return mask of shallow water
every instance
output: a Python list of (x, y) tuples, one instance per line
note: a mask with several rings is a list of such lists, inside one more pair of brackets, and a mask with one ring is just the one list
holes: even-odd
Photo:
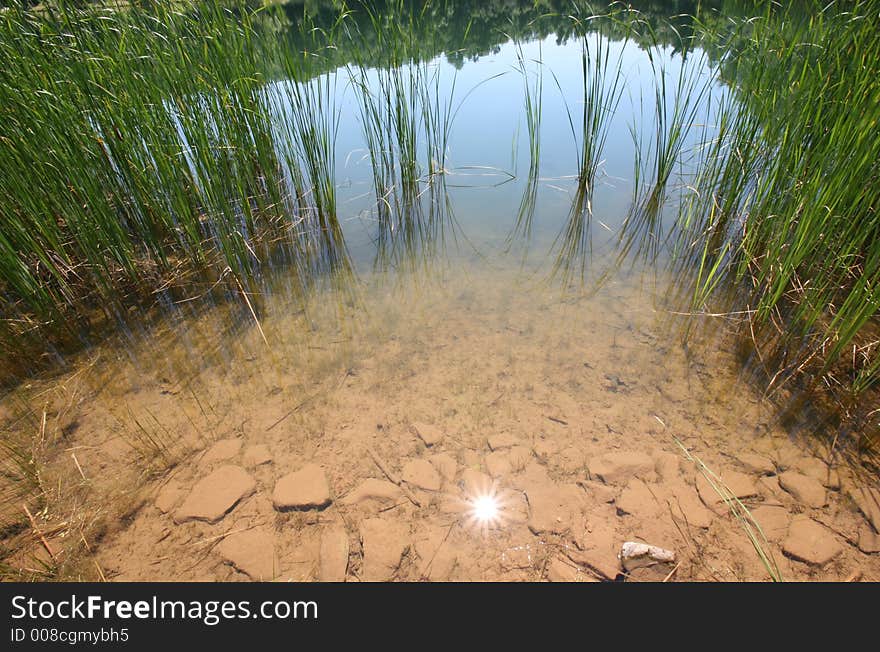
[[(777, 408), (741, 375), (742, 364), (723, 318), (702, 318), (684, 341), (687, 284), (661, 245), (662, 225), (639, 236), (633, 251), (654, 238), (651, 257), (618, 256), (632, 197), (634, 147), (628, 126), (650, 130), (652, 79), (646, 53), (631, 43), (621, 52), (626, 88), (612, 120), (589, 219), (582, 234), (566, 235), (577, 175), (576, 149), (566, 108), (579, 115), (581, 43), (551, 37), (522, 45), (531, 83), (544, 74), (540, 172), (531, 233), (515, 233), (528, 164), (522, 86), (513, 42), (458, 68), (440, 58), (429, 65), (441, 79), (439, 96), (458, 104), (442, 180), (421, 183), (420, 218), (395, 230), (377, 221), (358, 111), (342, 70), (335, 73), (340, 125), (336, 143), (339, 213), (344, 241), (336, 260), (305, 290), (283, 262), (265, 271), (251, 304), (181, 302), (169, 313), (84, 351), (70, 373), (19, 389), (49, 404), (50, 427), (69, 441), (46, 473), (54, 483), (105, 505), (132, 503), (128, 518), (118, 521), (114, 508), (99, 509), (89, 518), (110, 520), (96, 559), (110, 579), (242, 579), (255, 573), (239, 553), (192, 545), (243, 532), (260, 532), (257, 546), (277, 579), (325, 579), (321, 549), (341, 526), (350, 547), (348, 579), (541, 579), (553, 574), (572, 579), (592, 578), (623, 540), (643, 540), (679, 551), (682, 579), (766, 579), (768, 574), (735, 521), (706, 511), (710, 498), (694, 489), (696, 473), (677, 442), (717, 471), (750, 473), (757, 489), (743, 498), (785, 510), (783, 531), (768, 537), (782, 575), (840, 579), (859, 566), (877, 571), (853, 545), (820, 569), (792, 561), (780, 550), (786, 527), (800, 508), (770, 475), (747, 469), (742, 454), (760, 455), (777, 469), (814, 469), (818, 451), (805, 450), (779, 422)], [(257, 488), (216, 524), (174, 523), (172, 515), (199, 479), (229, 463), (241, 464), (255, 480)], [(278, 513), (270, 500), (278, 478), (311, 462), (321, 465), (334, 502), (321, 512)], [(596, 480), (595, 460), (612, 451), (649, 455), (651, 468), (610, 488), (614, 507), (599, 488), (576, 484)], [(474, 497), (467, 477), (483, 473), (503, 501), (502, 520), (475, 528), (455, 505)], [(408, 483), (418, 497), (344, 503), (365, 479), (387, 479), (368, 454), (373, 450)], [(858, 540), (859, 517), (833, 493), (821, 516)], [(443, 478), (430, 490), (411, 474), (416, 460), (430, 460)], [(444, 439), (428, 448), (411, 428), (420, 422), (437, 426)], [(369, 560), (375, 539), (401, 551), (393, 562)], [(600, 562), (570, 565), (595, 540), (601, 542)], [(704, 98), (703, 121), (725, 89), (719, 82)], [(687, 140), (692, 148), (712, 127), (702, 121)], [(673, 79), (682, 57), (666, 50), (667, 72)], [(670, 196), (687, 185), (685, 161)], [(539, 503), (543, 519), (562, 524), (557, 528), (534, 523)], [(709, 65), (698, 50), (686, 65)], [(694, 514), (712, 525), (690, 527)], [(491, 437), (510, 439), (492, 450)], [(687, 502), (683, 520), (674, 505)], [(255, 465), (257, 452), (272, 460)]]

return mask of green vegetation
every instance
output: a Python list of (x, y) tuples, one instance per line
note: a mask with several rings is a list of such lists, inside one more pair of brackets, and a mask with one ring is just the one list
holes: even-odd
[[(767, 2), (601, 4), (557, 2), (421, 3), (392, 0), (372, 3), (319, 2), (264, 7), (262, 3), (140, 2), (112, 7), (53, 2), (36, 11), (14, 6), (0, 13), (0, 195), (0, 343), (10, 360), (54, 340), (78, 342), (103, 322), (121, 321), (132, 302), (172, 301), (205, 294), (206, 289), (243, 301), (256, 321), (263, 265), (280, 254), (302, 284), (322, 270), (349, 266), (337, 210), (336, 138), (342, 90), (354, 92), (372, 175), (379, 260), (401, 260), (434, 247), (454, 218), (446, 187), (448, 144), (461, 98), (430, 62), (442, 52), (456, 67), (509, 41), (520, 43), (552, 34), (582, 42), (583, 107), (567, 107), (577, 158), (577, 183), (566, 225), (556, 242), (555, 270), (583, 277), (589, 258), (593, 194), (611, 119), (617, 112), (624, 85), (623, 64), (609, 40), (629, 41), (648, 52), (655, 84), (633, 129), (635, 149), (633, 208), (618, 234), (620, 265), (636, 256), (668, 261), (679, 274), (693, 313), (740, 314), (772, 388), (798, 377), (827, 385), (852, 413), (880, 377), (876, 317), (880, 276), (877, 108), (880, 104), (880, 46), (876, 0), (785, 6)], [(519, 51), (530, 162), (512, 241), (530, 232), (539, 186), (544, 63), (526, 61)], [(713, 93), (707, 66), (726, 84), (725, 93)]]

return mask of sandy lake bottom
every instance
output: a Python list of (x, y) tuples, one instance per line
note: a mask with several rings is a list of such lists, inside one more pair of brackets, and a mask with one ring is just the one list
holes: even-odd
[[(206, 311), (197, 319), (165, 324), (146, 338), (98, 345), (76, 371), (31, 390), (47, 401), (48, 419), (65, 437), (44, 471), (43, 484), (70, 509), (44, 525), (49, 535), (81, 537), (92, 551), (85, 575), (115, 580), (295, 581), (478, 580), (767, 580), (773, 571), (786, 580), (879, 579), (877, 493), (860, 488), (849, 468), (828, 457), (827, 441), (796, 438), (778, 422), (776, 407), (743, 379), (732, 346), (711, 326), (684, 348), (675, 316), (661, 308), (664, 283), (656, 274), (618, 273), (593, 292), (564, 293), (510, 256), (469, 256), (394, 273), (362, 273), (356, 283), (329, 282), (301, 305), (271, 299), (260, 313), (266, 343), (247, 316), (232, 331), (226, 308)], [(674, 561), (636, 560), (623, 565), (618, 556), (624, 542), (641, 542), (674, 552)], [(750, 529), (723, 502), (718, 490), (729, 491), (739, 514), (751, 513)], [(765, 556), (763, 560), (747, 534), (751, 528)]]

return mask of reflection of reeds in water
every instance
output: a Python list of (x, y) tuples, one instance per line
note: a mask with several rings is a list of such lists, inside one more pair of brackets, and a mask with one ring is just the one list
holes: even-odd
[(508, 249), (517, 240), (523, 240), (526, 248), (531, 235), (532, 223), (536, 206), (540, 167), (541, 140), (540, 139), (543, 99), (543, 65), (539, 46), (538, 58), (535, 62), (535, 83), (530, 86), (527, 62), (520, 43), (516, 41), (517, 69), (523, 80), (524, 110), (528, 140), (529, 166), (522, 197), (518, 209), (514, 228), (507, 238)]
[[(620, 230), (618, 256), (621, 261), (632, 253), (653, 261), (659, 253), (663, 235), (662, 214), (667, 202), (673, 171), (682, 164), (688, 138), (697, 121), (714, 78), (705, 74), (707, 62), (704, 56), (689, 56), (691, 44), (682, 40), (680, 47), (681, 58), (671, 59), (656, 42), (651, 26), (645, 25), (646, 34), (656, 44), (647, 49), (653, 80), (653, 119), (642, 119), (641, 124), (653, 124), (654, 129), (647, 133), (639, 125), (631, 126), (631, 133), (635, 144), (633, 194), (631, 209)], [(668, 70), (670, 62), (678, 66), (677, 73)]]
[[(566, 110), (574, 142), (577, 146), (578, 171), (573, 201), (563, 230), (557, 237), (554, 247), (558, 246), (552, 274), (560, 277), (565, 285), (578, 279), (582, 283), (586, 276), (592, 249), (592, 233), (593, 199), (604, 148), (609, 134), (611, 120), (619, 104), (624, 85), (622, 56), (629, 38), (628, 14), (613, 13), (605, 16), (592, 15), (582, 19), (575, 16), (575, 28), (581, 39), (581, 65), (583, 85), (583, 104), (580, 122), (577, 128), (570, 107), (566, 104)], [(627, 25), (624, 39), (613, 46), (618, 49), (616, 56), (612, 51), (612, 42), (603, 29), (603, 21)]]
[[(347, 69), (357, 99), (363, 134), (371, 167), (376, 219), (376, 266), (381, 267), (424, 264), (433, 259), (438, 247), (444, 246), (445, 225), (455, 222), (446, 183), (446, 160), (451, 127), (458, 108), (455, 104), (455, 72), (447, 88), (441, 78), (440, 66), (420, 58), (427, 44), (418, 42), (415, 35), (426, 32), (418, 24), (424, 17), (399, 3), (391, 4), (381, 16), (368, 8), (370, 35), (360, 34), (353, 40), (355, 64)], [(359, 42), (376, 43), (378, 51), (383, 53), (383, 66), (370, 68), (370, 53), (357, 48)]]

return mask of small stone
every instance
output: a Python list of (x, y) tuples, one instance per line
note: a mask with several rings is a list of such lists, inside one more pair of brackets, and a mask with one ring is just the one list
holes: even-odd
[(793, 471), (787, 471), (782, 473), (778, 476), (780, 486), (791, 495), (800, 503), (807, 506), (817, 508), (823, 507), (827, 502), (826, 491), (824, 487), (818, 480)]
[(342, 525), (335, 524), (327, 527), (321, 532), (319, 580), (323, 582), (344, 582), (346, 577), (349, 555), (349, 545), (348, 534)]
[(787, 537), (783, 543), (783, 553), (795, 559), (814, 565), (822, 566), (842, 552), (843, 548), (839, 543), (830, 530), (807, 517), (799, 516), (792, 521)]
[[(735, 471), (725, 471), (721, 476), (721, 482), (734, 497), (740, 500), (758, 495), (758, 490), (751, 476)], [(696, 484), (698, 493), (704, 504), (716, 514), (723, 515), (729, 510), (723, 498), (701, 472), (696, 477)], [(712, 480), (718, 484), (718, 480)], [(723, 488), (720, 484), (718, 488)]]
[(488, 444), (490, 449), (494, 451), (504, 448), (508, 448), (517, 444), (519, 440), (507, 433), (502, 433), (500, 434), (492, 435), (488, 437)]
[(527, 489), (526, 494), (529, 506), (529, 516), (528, 527), (535, 534), (546, 532), (561, 534), (573, 529), (583, 515), (584, 497), (583, 491), (575, 485), (544, 485)]
[(859, 529), (858, 540), (858, 547), (863, 552), (869, 554), (880, 552), (880, 535), (873, 531), (871, 527), (866, 524), (862, 524)]
[(404, 553), (409, 546), (409, 532), (403, 524), (386, 519), (378, 518), (371, 518), (363, 521), (360, 526), (360, 531), (363, 553), (363, 562), (361, 580), (372, 582), (387, 581), (391, 579), (399, 566)]
[(455, 459), (448, 453), (437, 453), (428, 458), (446, 482), (453, 482), (457, 473), (458, 465)]
[(862, 487), (850, 486), (847, 490), (848, 494), (862, 513), (873, 527), (875, 532), (880, 532), (880, 490), (868, 487)]
[(299, 470), (285, 475), (276, 482), (273, 494), (273, 503), (276, 509), (281, 511), (292, 510), (302, 510), (314, 508), (322, 509), (331, 503), (330, 489), (325, 474), (322, 468), (316, 464), (308, 464)]
[(649, 473), (654, 471), (654, 462), (647, 454), (635, 452), (619, 452), (605, 454), (590, 460), (588, 467), (590, 476), (598, 478), (607, 484), (620, 484), (635, 476)]
[(738, 460), (747, 471), (759, 475), (772, 475), (776, 473), (776, 469), (772, 461), (768, 458), (764, 456), (751, 453), (745, 453), (737, 456)]
[(442, 481), (440, 476), (431, 463), (423, 459), (415, 459), (407, 462), (402, 469), (401, 476), (404, 481), (413, 486), (429, 491), (439, 491), (442, 485)]
[(222, 519), (239, 501), (253, 493), (256, 487), (255, 481), (241, 466), (225, 464), (197, 482), (179, 509), (175, 512), (174, 521), (178, 524), (194, 520), (200, 520), (215, 523)]
[(490, 476), (496, 478), (506, 475), (510, 472), (512, 467), (509, 459), (507, 453), (499, 451), (495, 451), (487, 455), (485, 459), (485, 466)]
[(197, 464), (201, 467), (205, 467), (218, 462), (227, 460), (237, 455), (241, 449), (242, 443), (240, 439), (231, 438), (218, 441), (209, 448), (201, 458)]
[(232, 534), (224, 538), (217, 548), (219, 555), (238, 570), (246, 574), (254, 581), (272, 581), (278, 573), (278, 564), (275, 549), (275, 538), (270, 532), (260, 529), (254, 529)]
[(400, 487), (388, 481), (371, 478), (364, 481), (339, 501), (343, 504), (348, 505), (360, 504), (372, 500), (382, 502), (393, 502), (399, 500), (402, 495), (402, 491)]
[(639, 568), (655, 565), (661, 563), (674, 563), (676, 558), (675, 552), (655, 546), (639, 542), (626, 542), (621, 546), (620, 559), (625, 570), (630, 571)]
[(263, 444), (256, 444), (245, 449), (242, 458), (243, 464), (248, 467), (254, 467), (264, 465), (272, 462), (272, 455), (267, 445)]
[(432, 425), (419, 422), (411, 424), (411, 430), (423, 441), (426, 446), (430, 447), (439, 443), (444, 437), (444, 433), (439, 427)]
[(750, 511), (752, 517), (760, 526), (765, 538), (769, 541), (774, 542), (781, 541), (787, 534), (791, 517), (790, 513), (784, 507), (762, 505)]

